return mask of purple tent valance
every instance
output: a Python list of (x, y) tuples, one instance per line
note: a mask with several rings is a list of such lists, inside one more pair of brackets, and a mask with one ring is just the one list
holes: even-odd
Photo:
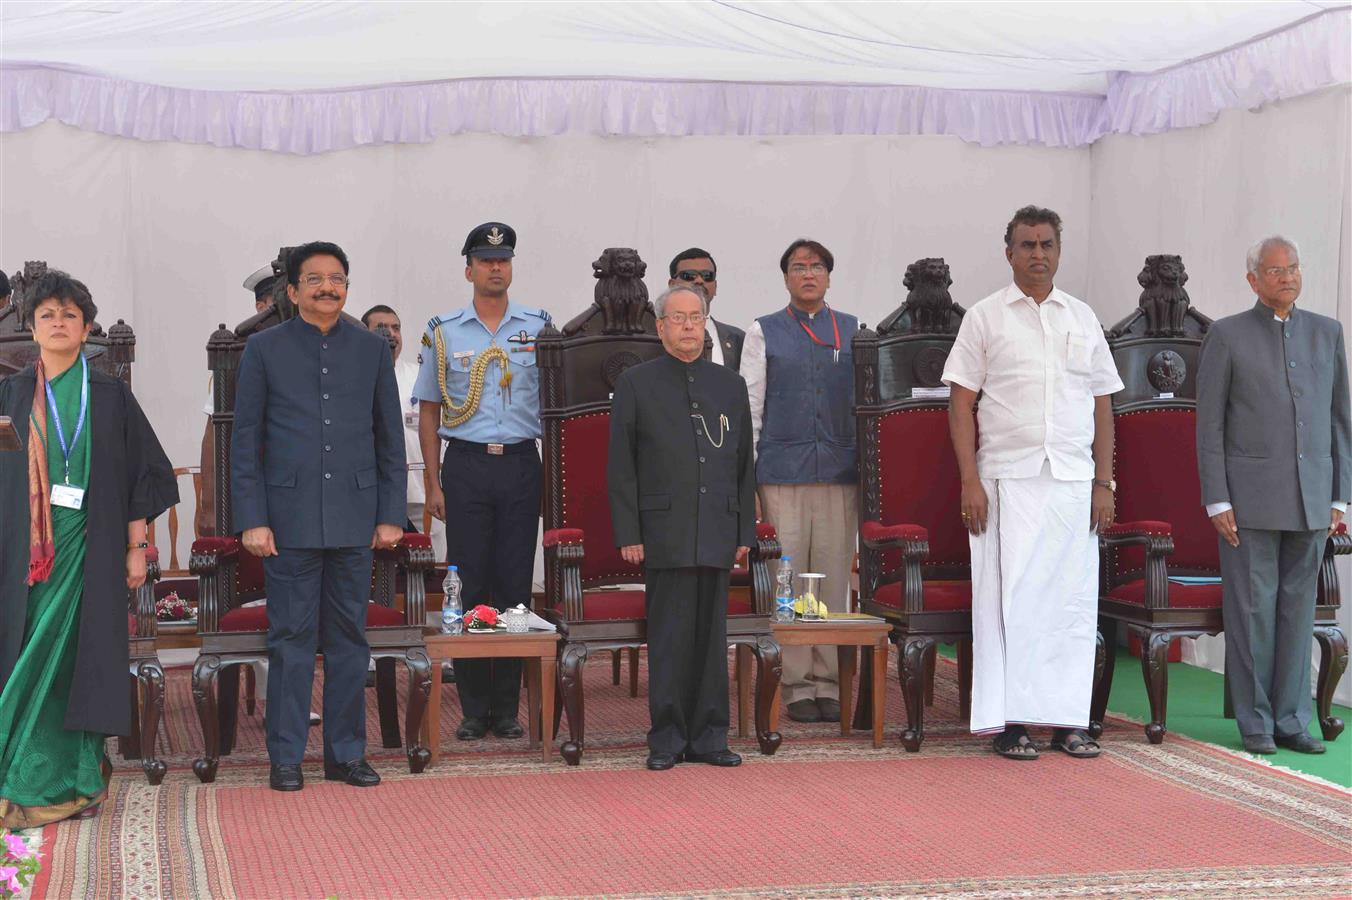
[(10, 63), (0, 67), (0, 132), (18, 131), (52, 119), (89, 131), (144, 140), (195, 143), (306, 155), (386, 143), (426, 143), (443, 136), (468, 133), (531, 136), (574, 134), (630, 136), (948, 135), (985, 146), (1008, 144), (1079, 148), (1111, 133), (1143, 135), (1212, 122), (1224, 109), (1252, 107), (1352, 81), (1352, 10), (1342, 8), (1308, 19), (1272, 35), (1156, 73), (1117, 75), (1107, 96), (1026, 92), (956, 90), (908, 86), (552, 78), (471, 79), (294, 93), (210, 91), (152, 85), (61, 68)]

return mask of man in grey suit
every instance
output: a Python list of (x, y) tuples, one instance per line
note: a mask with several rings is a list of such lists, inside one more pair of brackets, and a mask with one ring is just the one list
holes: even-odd
[(1340, 523), (1352, 492), (1352, 418), (1344, 337), (1338, 321), (1294, 307), (1302, 285), (1298, 250), (1293, 241), (1276, 235), (1257, 243), (1247, 254), (1248, 281), (1258, 298), (1253, 309), (1214, 322), (1202, 344), (1198, 375), (1197, 451), (1203, 502), (1219, 534), (1227, 672), (1236, 718), (1246, 751), (1271, 755), (1278, 746), (1305, 753), (1323, 753), (1324, 745), (1306, 732), (1311, 719), (1310, 660), (1317, 577), (1325, 538)]
[(727, 767), (740, 765), (741, 757), (727, 748), (729, 717), (726, 624), (729, 572), (735, 560), (744, 558), (755, 536), (755, 485), (749, 402), (745, 382), (735, 371), (702, 359), (707, 301), (694, 285), (679, 283), (654, 300), (657, 329), (667, 353), (625, 371), (614, 385), (607, 476), (615, 542), (626, 562), (645, 566), (649, 659), (649, 769), (666, 770), (682, 760)]

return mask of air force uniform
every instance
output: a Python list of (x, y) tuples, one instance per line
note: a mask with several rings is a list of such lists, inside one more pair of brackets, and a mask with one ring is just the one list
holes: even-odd
[[(502, 321), (492, 333), (480, 319), (473, 304), (430, 321), (421, 340), (420, 369), (412, 394), (416, 400), (441, 404), (440, 437), (447, 442), (441, 468), (441, 484), (445, 496), (447, 562), (459, 566), (465, 610), (484, 603), (501, 610), (521, 604), (530, 605), (541, 496), (541, 463), (536, 441), (541, 435), (535, 337), (551, 319), (546, 311), (509, 302)], [(466, 660), (456, 661), (456, 682), (465, 718), (500, 723), (517, 717), (521, 671), (520, 659)], [(515, 232), (500, 223), (489, 223), (471, 232), (465, 253), (510, 256), (515, 242)], [(481, 379), (482, 387), (476, 406), (470, 393)], [(481, 254), (479, 243), (484, 238), (493, 246)]]

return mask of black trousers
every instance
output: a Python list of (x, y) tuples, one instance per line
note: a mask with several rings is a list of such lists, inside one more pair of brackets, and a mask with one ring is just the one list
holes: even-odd
[(729, 577), (728, 569), (695, 568), (645, 569), (648, 641), (650, 729), (647, 742), (652, 753), (713, 752), (728, 749), (729, 693), (726, 623)]
[(371, 588), (372, 550), (364, 547), (315, 549), (279, 548), (277, 556), (263, 558), (267, 592), (269, 667), (266, 700), (266, 743), (272, 764), (301, 764), (307, 743), (316, 652), (322, 643), (324, 657), (323, 744), (326, 761), (347, 763), (365, 755), (365, 685), (370, 653), (365, 633)]
[[(541, 497), (541, 461), (533, 442), (525, 451), (496, 456), (454, 441), (447, 445), (441, 469), (441, 480), (446, 503), (447, 562), (457, 565), (463, 585), (462, 603), (466, 612), (477, 604), (487, 604), (501, 610), (521, 604), (530, 606)], [(455, 662), (456, 683), (464, 716), (495, 720), (517, 716), (522, 668), (521, 659), (462, 659)]]

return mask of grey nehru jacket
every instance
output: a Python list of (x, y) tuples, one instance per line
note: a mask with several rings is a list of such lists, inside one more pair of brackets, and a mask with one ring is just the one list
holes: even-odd
[(1270, 530), (1311, 530), (1328, 527), (1331, 504), (1352, 498), (1352, 434), (1346, 349), (1341, 324), (1333, 319), (1296, 308), (1285, 322), (1274, 319), (1273, 311), (1259, 302), (1251, 310), (1218, 320), (1210, 328), (1201, 348), (1197, 385), (1197, 452), (1203, 504), (1231, 503), (1239, 528)]

